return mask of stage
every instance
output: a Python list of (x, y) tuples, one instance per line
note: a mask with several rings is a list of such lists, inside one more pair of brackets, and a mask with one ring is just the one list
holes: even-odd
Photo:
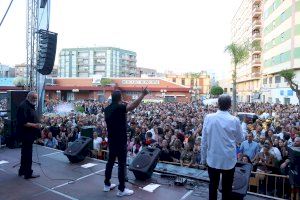
[[(96, 159), (86, 158), (83, 162), (76, 164), (71, 164), (66, 156), (60, 151), (36, 145), (33, 146), (33, 161), (41, 164), (33, 163), (32, 167), (35, 173), (41, 175), (39, 178), (27, 180), (17, 175), (19, 167), (20, 149), (16, 149), (0, 148), (0, 200), (16, 200), (20, 199), (25, 200), (65, 200), (69, 199), (74, 200), (81, 199), (85, 200), (114, 199), (121, 199), (116, 196), (117, 188), (107, 193), (102, 191), (103, 185), (105, 166), (105, 162)], [(132, 173), (128, 171), (129, 182), (125, 183), (127, 187), (135, 191), (134, 195), (127, 197), (121, 197), (122, 199), (139, 200), (154, 200), (158, 199), (169, 200), (191, 200), (208, 199), (208, 183), (205, 181), (190, 181), (184, 186), (174, 186), (174, 177), (162, 177), (158, 171), (154, 173), (151, 179), (146, 181), (137, 181)], [(141, 188), (151, 183), (160, 184), (160, 186), (152, 192), (145, 191)], [(117, 166), (114, 166), (112, 182), (118, 183), (117, 174)], [(253, 200), (264, 199), (247, 194), (246, 200)], [(87, 169), (81, 166), (89, 163), (95, 164)]]

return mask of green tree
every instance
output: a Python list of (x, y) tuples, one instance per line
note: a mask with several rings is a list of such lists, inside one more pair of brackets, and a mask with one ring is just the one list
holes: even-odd
[(300, 104), (300, 93), (299, 84), (295, 82), (295, 79), (294, 81), (296, 75), (293, 69), (285, 69), (280, 72), (280, 76), (284, 77), (288, 83), (291, 89), (295, 92), (299, 102), (299, 106)]
[(111, 79), (107, 78), (101, 78), (101, 81), (100, 82), (101, 86), (106, 86), (113, 83)]
[(22, 77), (17, 77), (13, 80), (13, 84), (17, 87), (25, 87), (26, 83), (26, 79)]
[(195, 83), (194, 81), (194, 84), (197, 88), (198, 84), (198, 80), (201, 74), (199, 73), (190, 73), (191, 78), (194, 79)]
[(249, 57), (249, 50), (248, 45), (244, 44), (245, 45), (240, 45), (233, 43), (225, 47), (225, 52), (227, 52), (230, 54), (234, 67), (232, 75), (233, 87), (233, 112), (236, 112), (237, 108), (237, 98), (236, 93), (237, 93), (236, 89), (237, 83), (236, 84), (237, 74), (237, 66), (240, 64), (244, 63)]
[(223, 88), (222, 88), (219, 86), (213, 86), (210, 90), (210, 94), (214, 96), (218, 96), (222, 94), (223, 94), (224, 91)]
[(113, 82), (111, 79), (107, 78), (101, 78), (101, 79), (100, 83), (103, 88), (103, 92), (104, 98), (105, 100), (105, 86), (112, 84)]

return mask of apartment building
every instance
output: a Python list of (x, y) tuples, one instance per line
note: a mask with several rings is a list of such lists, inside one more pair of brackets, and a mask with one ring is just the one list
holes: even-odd
[(262, 65), (261, 60), (262, 47), (261, 49), (262, 39), (262, 33), (263, 19), (263, 0), (243, 0), (236, 13), (232, 21), (232, 26), (231, 30), (232, 34), (232, 42), (240, 45), (247, 44), (254, 47), (250, 51), (249, 59), (242, 64), (237, 67), (237, 97), (238, 101), (243, 102), (251, 102), (256, 101), (260, 89), (261, 69)]
[(111, 47), (93, 47), (89, 48), (74, 48), (62, 49), (60, 52), (59, 58), (58, 77), (92, 77), (96, 76), (107, 77), (133, 77), (137, 75), (136, 66), (136, 53), (132, 51)]
[(264, 11), (264, 25), (263, 36), (264, 40), (263, 47), (263, 72), (261, 92), (263, 102), (278, 103), (283, 103), (287, 104), (290, 103), (297, 104), (298, 100), (294, 92), (292, 91), (283, 77), (279, 76), (279, 72), (284, 69), (294, 69), (296, 74), (295, 80), (300, 84), (300, 10), (300, 0), (265, 0)]

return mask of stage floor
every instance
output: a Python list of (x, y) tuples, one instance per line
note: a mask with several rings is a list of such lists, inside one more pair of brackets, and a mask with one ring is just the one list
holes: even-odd
[[(85, 200), (114, 199), (121, 199), (116, 196), (117, 189), (107, 193), (102, 192), (105, 167), (105, 162), (96, 159), (86, 158), (83, 162), (76, 164), (71, 164), (61, 151), (40, 146), (34, 144), (33, 151), (33, 160), (42, 164), (40, 165), (33, 163), (33, 172), (42, 176), (38, 178), (29, 180), (16, 176), (19, 168), (20, 149), (12, 149), (4, 148), (0, 149), (0, 199), (7, 200), (61, 200), (65, 200), (69, 199), (74, 200), (81, 199)], [(146, 181), (137, 181), (132, 173), (128, 171), (129, 182), (125, 183), (127, 187), (135, 191), (134, 195), (127, 197), (122, 197), (122, 199), (139, 200), (154, 200), (158, 199), (167, 200), (191, 200), (208, 199), (208, 183), (198, 181), (193, 185), (179, 186), (175, 186), (172, 178), (162, 178), (159, 173), (154, 173), (151, 179)], [(151, 193), (141, 189), (141, 188), (151, 183), (162, 185)], [(114, 166), (112, 182), (118, 183), (117, 176), (117, 166)], [(246, 200), (254, 200), (263, 199), (251, 195), (247, 195)], [(82, 165), (92, 162), (95, 166), (88, 168), (83, 168)]]

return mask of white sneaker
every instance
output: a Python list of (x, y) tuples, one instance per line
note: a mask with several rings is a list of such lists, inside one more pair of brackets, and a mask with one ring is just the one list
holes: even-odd
[(108, 186), (104, 184), (103, 191), (105, 192), (109, 192), (109, 191), (114, 189), (116, 186), (117, 185), (112, 183), (110, 184), (112, 185)]
[(125, 188), (123, 192), (119, 190), (118, 189), (117, 196), (121, 197), (124, 196), (129, 196), (134, 194), (134, 191), (129, 189)]

